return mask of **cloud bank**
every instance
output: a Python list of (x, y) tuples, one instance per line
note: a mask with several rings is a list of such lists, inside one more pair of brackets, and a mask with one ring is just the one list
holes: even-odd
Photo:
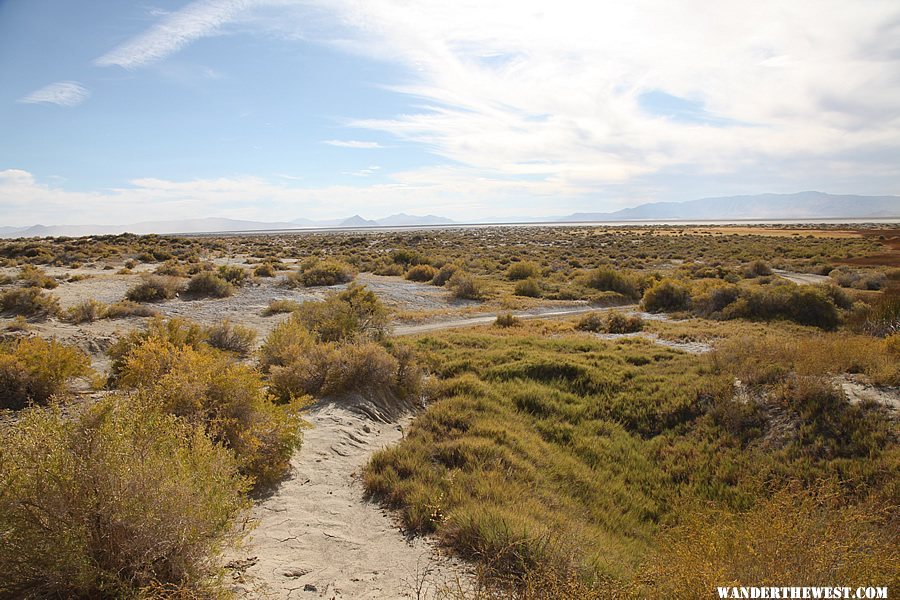
[(18, 101), (22, 103), (32, 104), (37, 103), (49, 103), (67, 107), (79, 104), (85, 100), (90, 96), (90, 92), (78, 82), (70, 81), (64, 81), (51, 84), (37, 90), (25, 96)]

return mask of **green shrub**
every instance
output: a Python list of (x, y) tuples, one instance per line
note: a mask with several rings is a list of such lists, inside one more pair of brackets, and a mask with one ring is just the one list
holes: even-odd
[(616, 292), (624, 296), (635, 299), (640, 297), (640, 287), (636, 276), (630, 272), (614, 269), (610, 267), (601, 267), (589, 272), (585, 277), (584, 282), (587, 287), (603, 291), (609, 291)]
[(206, 328), (205, 333), (205, 341), (211, 346), (217, 349), (232, 352), (242, 356), (249, 354), (253, 347), (253, 344), (256, 338), (256, 330), (236, 324), (226, 320), (218, 324)]
[(44, 319), (61, 313), (58, 298), (45, 292), (40, 288), (36, 287), (11, 289), (0, 293), (0, 311), (7, 314), (39, 319)]
[(694, 293), (691, 300), (691, 305), (694, 311), (698, 314), (706, 317), (718, 315), (729, 305), (738, 299), (740, 295), (740, 289), (737, 285), (722, 284), (718, 283), (710, 287), (702, 288)]
[(361, 337), (377, 340), (381, 339), (387, 334), (389, 327), (388, 313), (374, 292), (361, 285), (352, 284), (345, 290), (331, 294), (323, 301), (304, 301), (294, 312), (293, 318), (323, 341), (336, 341)]
[(192, 296), (197, 297), (205, 297), (224, 298), (232, 295), (234, 291), (233, 285), (218, 275), (207, 271), (203, 271), (193, 276), (189, 281), (187, 285), (186, 292)]
[(644, 294), (642, 301), (642, 305), (644, 309), (650, 312), (674, 311), (685, 310), (690, 306), (690, 294), (688, 289), (683, 285), (671, 279), (663, 279), (648, 289)]
[(542, 296), (542, 291), (540, 283), (535, 278), (529, 278), (517, 282), (514, 289), (514, 294), (518, 296), (537, 298)]
[(241, 286), (245, 284), (249, 278), (248, 273), (245, 269), (237, 265), (222, 265), (218, 267), (217, 272), (218, 276), (234, 286)]
[(72, 323), (78, 324), (88, 322), (92, 322), (106, 317), (107, 306), (99, 301), (89, 299), (67, 309), (65, 315), (65, 319)]
[(324, 286), (331, 286), (349, 282), (353, 280), (357, 274), (355, 269), (350, 265), (341, 261), (328, 259), (313, 262), (302, 266), (298, 274), (297, 279), (302, 285), (307, 287)]
[(483, 284), (474, 277), (458, 269), (447, 282), (446, 286), (451, 290), (453, 297), (459, 299), (480, 300), (484, 298), (485, 292)]
[(198, 597), (215, 595), (216, 556), (223, 546), (236, 539), (234, 520), (246, 506), (241, 493), (245, 487), (228, 452), (212, 442), (198, 429), (145, 405), (122, 397), (109, 397), (64, 417), (59, 411), (27, 410), (13, 426), (0, 429), (0, 531), (4, 532), (0, 552), (0, 597), (64, 598)]
[(411, 281), (424, 282), (432, 281), (438, 273), (437, 269), (430, 265), (425, 264), (422, 264), (411, 267), (406, 273), (405, 278)]
[(539, 277), (541, 273), (540, 266), (532, 262), (526, 261), (521, 261), (512, 264), (507, 271), (507, 279), (515, 281)]
[(182, 284), (180, 279), (168, 276), (150, 275), (144, 275), (141, 282), (127, 291), (126, 296), (127, 299), (135, 302), (156, 302), (174, 298), (182, 290)]
[(21, 409), (30, 403), (44, 404), (53, 396), (63, 392), (68, 381), (72, 378), (89, 375), (91, 371), (89, 358), (77, 348), (60, 344), (54, 340), (46, 341), (38, 337), (28, 337), (0, 344), (0, 409)]
[(825, 288), (814, 286), (798, 286), (789, 282), (744, 292), (738, 300), (728, 305), (722, 312), (724, 318), (742, 318), (756, 320), (786, 319), (801, 324), (828, 329), (836, 327), (840, 321), (840, 313)]

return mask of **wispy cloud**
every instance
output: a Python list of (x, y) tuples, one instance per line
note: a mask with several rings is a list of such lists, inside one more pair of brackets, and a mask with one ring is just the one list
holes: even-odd
[(64, 81), (51, 84), (37, 90), (25, 96), (18, 101), (22, 103), (50, 103), (62, 106), (74, 106), (84, 101), (90, 96), (90, 92), (83, 86), (77, 82), (71, 81)]
[(380, 143), (372, 141), (346, 140), (325, 140), (323, 143), (333, 146), (356, 149), (376, 149), (385, 147), (380, 144)]
[(118, 66), (128, 69), (134, 69), (161, 60), (178, 51), (195, 40), (207, 36), (216, 34), (222, 26), (230, 22), (245, 11), (257, 5), (264, 4), (264, 0), (199, 0), (189, 4), (183, 9), (166, 15), (155, 25), (148, 30), (112, 50), (94, 61), (97, 66)]

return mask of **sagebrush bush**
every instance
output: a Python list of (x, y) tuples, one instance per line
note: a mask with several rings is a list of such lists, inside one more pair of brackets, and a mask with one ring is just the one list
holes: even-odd
[(505, 313), (497, 316), (494, 323), (495, 326), (503, 328), (517, 326), (521, 324), (521, 320), (517, 317), (510, 313)]
[(138, 396), (154, 403), (164, 411), (181, 417), (193, 424), (204, 427), (211, 439), (224, 444), (234, 452), (241, 470), (257, 487), (269, 485), (280, 478), (288, 468), (291, 455), (300, 443), (299, 403), (276, 405), (266, 391), (266, 387), (257, 372), (249, 366), (233, 362), (229, 357), (206, 346), (177, 346), (159, 337), (146, 339), (126, 355), (116, 383), (119, 387), (137, 390)]
[(297, 280), (304, 286), (308, 287), (323, 286), (331, 286), (351, 282), (356, 276), (357, 272), (355, 268), (344, 262), (336, 260), (327, 259), (303, 264), (297, 276)]
[(440, 267), (440, 268), (432, 280), (432, 284), (438, 286), (444, 286), (460, 268), (457, 264), (447, 263)]
[(0, 409), (20, 409), (31, 403), (44, 404), (53, 396), (64, 391), (67, 382), (72, 378), (89, 375), (91, 371), (89, 358), (77, 348), (64, 345), (54, 340), (47, 341), (38, 337), (28, 337), (0, 344)]
[(450, 289), (454, 298), (460, 299), (479, 300), (483, 299), (485, 295), (484, 285), (473, 276), (458, 269), (445, 284)]
[(222, 265), (218, 267), (217, 272), (218, 276), (234, 286), (243, 286), (249, 279), (248, 272), (243, 268), (237, 265)]
[(406, 273), (405, 278), (411, 281), (424, 282), (432, 281), (439, 271), (433, 266), (426, 264), (412, 266)]
[(107, 306), (101, 302), (91, 299), (80, 303), (67, 309), (65, 313), (65, 319), (70, 322), (77, 324), (94, 321), (105, 318), (107, 313)]
[(642, 305), (644, 309), (650, 312), (677, 311), (686, 310), (690, 305), (690, 293), (687, 287), (671, 279), (663, 279), (645, 291), (642, 300)]
[(174, 298), (183, 289), (183, 284), (179, 278), (169, 276), (153, 275), (144, 275), (141, 282), (127, 291), (126, 296), (127, 299), (135, 302), (156, 302)]
[(514, 289), (514, 294), (518, 296), (537, 298), (543, 294), (540, 282), (533, 278), (527, 278), (529, 279), (524, 279), (517, 282)]
[(616, 292), (630, 298), (635, 299), (640, 297), (640, 286), (636, 276), (631, 272), (619, 270), (609, 267), (601, 267), (589, 272), (584, 279), (585, 286), (602, 291), (609, 291)]
[(293, 312), (300, 307), (301, 303), (290, 299), (280, 299), (276, 300), (272, 300), (263, 312), (263, 316), (269, 316), (277, 314)]
[(756, 320), (786, 319), (805, 325), (810, 325), (826, 329), (832, 329), (840, 323), (841, 317), (838, 309), (828, 292), (828, 288), (813, 286), (799, 286), (789, 282), (743, 292), (739, 298), (724, 308), (721, 313), (724, 318), (742, 318)]
[(23, 287), (34, 287), (46, 289), (54, 289), (59, 285), (56, 279), (46, 274), (43, 270), (31, 265), (24, 265), (20, 270), (18, 277)]
[(205, 333), (205, 341), (211, 346), (218, 349), (233, 352), (239, 355), (246, 356), (252, 350), (256, 337), (256, 331), (251, 328), (242, 326), (226, 320), (218, 324), (206, 328)]
[(246, 488), (228, 451), (210, 441), (201, 430), (145, 404), (116, 395), (85, 406), (66, 416), (57, 411), (28, 409), (14, 425), (0, 429), (0, 531), (4, 532), (0, 549), (0, 596), (11, 598), (125, 598), (161, 596), (164, 591), (168, 597), (215, 596), (216, 557), (223, 547), (236, 539), (234, 522), (246, 505), (242, 493)]
[(605, 327), (606, 332), (614, 334), (621, 334), (637, 332), (643, 330), (644, 322), (640, 315), (632, 314), (625, 314), (613, 311), (609, 313), (606, 318)]
[(506, 274), (508, 279), (516, 281), (521, 280), (539, 277), (541, 273), (541, 267), (535, 263), (528, 261), (520, 261), (512, 264), (508, 269)]
[(126, 360), (131, 351), (149, 340), (156, 340), (163, 343), (167, 343), (177, 348), (188, 346), (196, 349), (201, 347), (205, 340), (205, 332), (201, 326), (188, 320), (177, 318), (165, 319), (155, 315), (145, 326), (143, 330), (133, 330), (119, 337), (115, 341), (106, 351), (111, 360), (109, 382), (114, 385), (125, 365)]
[(11, 289), (0, 293), (0, 312), (11, 315), (39, 319), (45, 319), (60, 313), (59, 301), (57, 297), (44, 291), (37, 287)]
[(128, 300), (123, 300), (106, 306), (105, 317), (110, 319), (123, 318), (131, 316), (148, 317), (158, 315), (157, 311), (150, 307), (139, 303)]
[(230, 283), (215, 273), (207, 271), (202, 271), (191, 277), (186, 288), (186, 292), (190, 295), (196, 297), (203, 297), (224, 298), (232, 295), (234, 291), (234, 286)]
[(292, 317), (323, 341), (337, 341), (361, 337), (378, 340), (384, 338), (389, 330), (389, 314), (374, 292), (363, 286), (352, 284), (345, 290), (330, 294), (322, 301), (305, 301), (295, 309)]
[(268, 278), (275, 277), (277, 272), (275, 267), (272, 263), (266, 262), (258, 265), (254, 268), (253, 272), (254, 276), (259, 277), (264, 277)]
[(596, 332), (604, 331), (606, 326), (606, 320), (603, 314), (598, 312), (592, 312), (581, 317), (575, 325), (576, 329), (585, 331)]
[(749, 278), (756, 278), (760, 277), (771, 276), (773, 272), (770, 266), (762, 260), (756, 260), (747, 265), (744, 269), (743, 272), (744, 277)]

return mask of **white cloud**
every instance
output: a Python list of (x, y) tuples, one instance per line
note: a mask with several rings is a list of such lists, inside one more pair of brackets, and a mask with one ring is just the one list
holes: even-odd
[(128, 69), (135, 69), (165, 58), (197, 39), (216, 34), (222, 26), (230, 22), (248, 9), (263, 2), (257, 0), (199, 0), (189, 4), (181, 10), (167, 14), (155, 25), (148, 30), (112, 50), (94, 61), (97, 66), (111, 66), (115, 65)]
[[(849, 4), (841, 0), (756, 1), (726, 0), (721, 2), (650, 0), (607, 2), (512, 0), (489, 2), (374, 0), (317, 0), (317, 12), (338, 15), (340, 29), (318, 31), (318, 38), (360, 55), (398, 63), (407, 68), (408, 82), (389, 88), (418, 99), (423, 108), (389, 118), (352, 120), (349, 125), (386, 133), (421, 145), (441, 157), (481, 172), (486, 177), (542, 177), (565, 186), (601, 186), (636, 180), (653, 173), (684, 167), (699, 172), (699, 176), (741, 171), (751, 165), (785, 175), (783, 164), (801, 157), (825, 162), (859, 150), (859, 165), (881, 160), (890, 169), (890, 153), (877, 156), (863, 150), (880, 146), (900, 148), (900, 52), (896, 52), (900, 4), (891, 0)], [(695, 102), (706, 111), (694, 122), (646, 112), (639, 103), (642, 94), (657, 91)]]
[(73, 106), (85, 101), (90, 95), (90, 91), (77, 82), (71, 81), (64, 81), (51, 84), (37, 90), (25, 96), (18, 101), (22, 103), (49, 103), (56, 104), (60, 106)]
[(356, 149), (372, 149), (383, 148), (383, 146), (377, 142), (371, 141), (347, 140), (325, 140), (323, 143), (333, 146)]

